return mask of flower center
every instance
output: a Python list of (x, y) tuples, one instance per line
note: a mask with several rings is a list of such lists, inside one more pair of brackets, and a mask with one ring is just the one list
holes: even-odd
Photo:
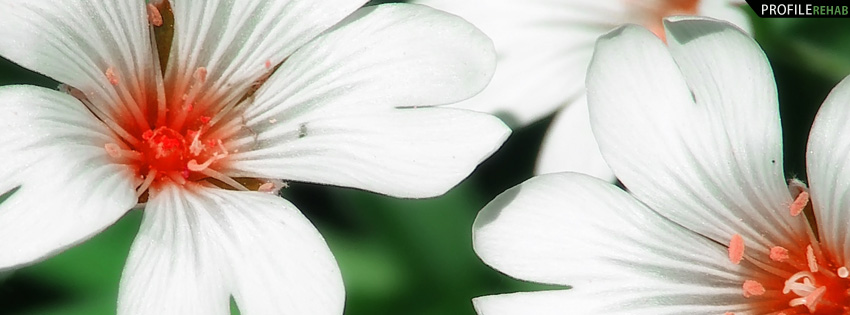
[[(92, 89), (81, 90), (68, 86), (60, 86), (62, 90), (83, 102), (95, 116), (114, 132), (115, 140), (104, 145), (104, 149), (114, 163), (127, 165), (136, 172), (136, 193), (140, 203), (144, 203), (150, 188), (163, 183), (184, 184), (201, 181), (227, 189), (274, 192), (287, 185), (281, 181), (268, 179), (233, 178), (226, 174), (228, 157), (251, 145), (250, 140), (256, 135), (244, 125), (240, 111), (251, 102), (253, 93), (275, 69), (269, 60), (264, 61), (266, 73), (258, 73), (255, 81), (221, 83), (221, 73), (213, 73), (215, 79), (209, 80), (207, 67), (169, 64), (176, 59), (169, 57), (173, 34), (174, 20), (169, 1), (151, 1), (146, 5), (151, 34), (151, 57), (155, 68), (153, 78), (132, 76), (139, 75), (116, 66), (106, 65), (102, 73), (114, 90), (106, 92)], [(163, 76), (170, 71), (173, 75)]]
[(197, 130), (188, 129), (183, 134), (166, 126), (161, 126), (155, 129), (143, 132), (141, 137), (145, 142), (136, 149), (143, 157), (139, 164), (141, 173), (147, 173), (153, 171), (160, 174), (171, 174), (170, 178), (177, 175), (187, 180), (192, 172), (203, 172), (213, 163), (224, 158), (229, 154), (220, 139), (208, 138), (204, 137), (204, 133), (208, 128), (209, 117), (201, 116), (199, 120), (203, 122)]
[(798, 310), (795, 314), (850, 314), (850, 296), (847, 291), (850, 287), (850, 280), (846, 278), (850, 273), (846, 267), (836, 265), (832, 259), (822, 252), (818, 253), (813, 245), (808, 245), (806, 251), (806, 258), (800, 257), (792, 261), (791, 258), (776, 262), (789, 264), (801, 270), (788, 277), (784, 282), (781, 292), (786, 299), (790, 298), (787, 304), (790, 308)]
[(170, 128), (164, 126), (156, 129), (146, 131), (142, 136), (146, 143), (140, 148), (145, 158), (145, 168), (155, 169), (161, 172), (168, 172), (175, 171), (184, 173), (183, 177), (188, 178), (188, 170), (186, 166), (187, 148), (184, 137), (176, 131)]
[[(168, 180), (180, 184), (184, 184), (188, 181), (196, 181), (206, 178), (213, 178), (233, 188), (244, 189), (244, 185), (214, 170), (217, 163), (229, 156), (230, 152), (225, 146), (223, 141), (211, 131), (211, 117), (202, 115), (186, 124), (176, 127), (172, 127), (168, 124), (159, 125), (141, 132), (139, 136), (132, 139), (140, 139), (129, 143), (110, 143), (104, 146), (107, 153), (117, 162), (130, 165), (135, 168), (142, 181), (136, 192), (141, 196), (151, 185), (164, 180)], [(141, 129), (146, 127), (138, 128), (130, 124), (132, 128)]]
[[(808, 243), (804, 250), (788, 250), (800, 246), (775, 246), (770, 249), (767, 260), (745, 254), (744, 239), (738, 234), (734, 234), (728, 247), (730, 262), (737, 264), (742, 260), (746, 260), (767, 273), (768, 277), (760, 276), (756, 279), (747, 279), (742, 284), (742, 295), (747, 298), (765, 298), (777, 303), (764, 303), (764, 300), (753, 301), (754, 305), (764, 305), (758, 310), (768, 314), (850, 314), (850, 270), (845, 266), (837, 264), (834, 256), (819, 245), (811, 225), (807, 224), (808, 239), (800, 242), (802, 244)], [(794, 201), (789, 206), (789, 215), (805, 220), (807, 215), (811, 213), (811, 206), (809, 202), (809, 195), (802, 186), (798, 186), (799, 193)]]

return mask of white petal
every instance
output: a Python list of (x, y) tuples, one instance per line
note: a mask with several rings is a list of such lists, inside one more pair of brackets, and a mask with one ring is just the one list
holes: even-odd
[(744, 10), (749, 10), (747, 2), (741, 1), (719, 0), (712, 0), (710, 1), (699, 1), (698, 11), (699, 15), (710, 17), (732, 23), (746, 32), (751, 34), (753, 30), (748, 16)]
[(290, 203), (274, 195), (255, 192), (237, 192), (208, 187), (168, 185), (154, 191), (146, 209), (142, 228), (133, 246), (122, 280), (119, 302), (119, 314), (160, 314), (165, 313), (196, 314), (229, 314), (228, 294), (232, 294), (242, 314), (342, 314), (344, 291), (338, 268), (322, 237), (304, 216)]
[[(710, 300), (687, 299), (673, 294), (675, 301), (665, 301), (664, 297), (656, 296), (657, 291), (640, 287), (622, 287), (615, 284), (609, 284), (605, 287), (599, 286), (592, 288), (575, 288), (568, 290), (546, 291), (505, 294), (480, 297), (472, 300), (478, 315), (522, 315), (526, 314), (543, 315), (553, 315), (576, 314), (589, 315), (594, 314), (617, 315), (659, 315), (698, 314), (713, 315), (733, 312), (737, 314), (750, 314), (748, 307), (740, 304), (735, 305), (725, 303), (720, 297)], [(667, 290), (678, 290), (674, 286)]]
[[(505, 0), (418, 0), (412, 2), (426, 5), (458, 15), (470, 21), (493, 39), (499, 58), (497, 69), (492, 82), (482, 93), (454, 106), (497, 114), (512, 124), (523, 126), (540, 119), (584, 94), (584, 79), (595, 39), (618, 25), (626, 23), (645, 23), (647, 14), (660, 27), (656, 11), (659, 6), (670, 6), (669, 1), (647, 5), (646, 1), (536, 0), (525, 1)], [(731, 21), (747, 30), (751, 29), (747, 17), (741, 9), (730, 5), (725, 1), (710, 1), (700, 1), (699, 14)]]
[(613, 173), (604, 160), (599, 150), (598, 145), (592, 133), (588, 113), (586, 97), (581, 98), (557, 114), (551, 124), (543, 140), (535, 169), (535, 174), (555, 173), (569, 171), (583, 173), (611, 182), (616, 179)]
[(334, 25), (363, 5), (366, 0), (325, 0), (321, 1), (307, 0), (250, 0), (237, 2), (217, 0), (171, 0), (174, 16), (174, 37), (166, 79), (176, 90), (171, 92), (173, 97), (181, 97), (184, 92), (180, 92), (188, 85), (197, 68), (204, 67), (208, 72), (204, 93), (196, 102), (210, 104), (227, 104), (236, 100), (227, 98), (241, 98), (255, 83), (303, 45)]
[(22, 86), (0, 87), (0, 143), (3, 149), (0, 153), (0, 195), (8, 195), (8, 199), (0, 203), (0, 254), (0, 270), (19, 266), (43, 259), (87, 239), (112, 224), (137, 202), (133, 182), (134, 172), (126, 166), (113, 164), (103, 146), (116, 140), (102, 124), (78, 101), (67, 95), (46, 89)]
[(498, 56), (498, 65), (493, 80), (481, 94), (453, 106), (496, 114), (512, 124), (523, 126), (550, 114), (570, 101), (583, 94), (586, 69), (592, 54), (593, 44), (597, 37), (626, 20), (626, 6), (616, 1), (590, 1), (536, 0), (526, 1), (504, 0), (421, 0), (416, 2), (455, 14), (469, 21), (494, 40)]
[(142, 225), (130, 251), (120, 284), (118, 307), (118, 314), (230, 314), (229, 305), (229, 293), (227, 289), (226, 259), (221, 258), (226, 255), (223, 247), (219, 242), (225, 237), (218, 234), (223, 232), (216, 228), (220, 223), (204, 209), (196, 209), (189, 204), (189, 200), (173, 189), (156, 195), (148, 204), (145, 210)]
[(525, 292), (478, 297), (473, 299), (473, 304), (476, 311), (479, 315), (519, 315), (524, 314), (547, 315), (580, 314), (588, 314), (581, 304), (575, 306), (575, 301), (570, 298), (570, 292), (563, 290), (557, 290), (553, 291)]
[(850, 140), (847, 136), (850, 132), (850, 111), (848, 107), (850, 103), (850, 79), (846, 78), (833, 89), (818, 112), (809, 137), (807, 161), (811, 198), (818, 224), (821, 242), (833, 253), (842, 265), (847, 266), (850, 261), (850, 234), (847, 226), (850, 221), (850, 201), (847, 197), (850, 192), (850, 160)]
[(341, 116), (391, 108), (439, 105), (455, 102), (469, 97), (480, 91), (488, 82), (492, 75), (495, 56), (489, 39), (468, 23), (458, 18), (424, 6), (405, 4), (388, 4), (361, 9), (333, 29), (319, 37), (291, 56), (257, 93), (253, 104), (246, 109), (245, 118), (249, 126), (264, 124), (267, 120), (288, 121), (296, 123), (306, 122), (315, 117)]
[(228, 222), (233, 243), (228, 252), (235, 282), (234, 297), (240, 309), (246, 314), (342, 314), (345, 296), (341, 274), (332, 254), (323, 238), (307, 218), (293, 205), (277, 196), (260, 193), (238, 193), (216, 190), (216, 197), (233, 203), (236, 207), (222, 210), (219, 214)]
[[(666, 217), (722, 244), (728, 244), (733, 234), (742, 234), (747, 247), (765, 254), (775, 244), (796, 244), (796, 240), (805, 238), (805, 219), (790, 217), (788, 207), (792, 200), (784, 181), (781, 140), (775, 85), (765, 56), (752, 39), (733, 26), (711, 20), (681, 18), (667, 23), (671, 54), (658, 38), (644, 29), (633, 26), (618, 29), (600, 39), (588, 76), (588, 95), (591, 123), (602, 153), (616, 175), (638, 198)], [(804, 247), (788, 249), (802, 255)]]
[[(597, 292), (595, 300), (586, 300), (587, 305), (574, 305), (579, 311), (584, 307), (603, 307), (611, 310), (638, 311), (637, 307), (657, 307), (644, 313), (682, 313), (684, 306), (711, 305), (711, 311), (736, 311), (757, 300), (743, 298), (741, 286), (745, 279), (754, 275), (768, 277), (746, 262), (736, 266), (729, 261), (726, 248), (669, 221), (644, 206), (623, 191), (600, 180), (582, 174), (562, 173), (537, 176), (503, 193), (483, 209), (476, 219), (473, 230), (474, 250), (486, 263), (507, 274), (520, 279), (553, 284), (570, 285), (581, 291)], [(570, 299), (577, 302), (590, 298), (584, 294), (581, 299)]]
[(257, 132), (256, 144), (254, 138), (243, 139), (255, 149), (231, 155), (231, 176), (267, 177), (361, 188), (399, 197), (429, 197), (442, 194), (463, 179), (484, 159), (494, 152), (511, 132), (502, 122), (490, 115), (458, 109), (438, 108), (419, 108), (415, 109), (397, 109), (350, 114), (344, 117), (322, 118), (299, 123), (290, 121), (257, 124), (251, 128)]
[[(111, 120), (119, 120), (122, 104), (137, 107), (147, 103), (147, 95), (155, 95), (153, 59), (148, 22), (144, 1), (111, 1), (77, 0), (60, 1), (34, 0), (30, 1), (2, 1), (3, 17), (0, 21), (0, 55), (32, 70), (39, 72), (79, 90)], [(110, 69), (118, 84), (113, 86), (106, 74)]]
[(491, 116), (460, 110), (415, 107), (448, 103), (468, 97), (483, 88), (492, 73), (494, 58), (490, 41), (472, 26), (460, 19), (423, 6), (403, 4), (392, 4), (361, 9), (337, 27), (313, 41), (290, 57), (255, 96), (254, 102), (245, 112), (246, 125), (255, 133), (230, 143), (241, 152), (231, 155), (232, 176), (272, 177), (361, 188), (401, 197), (428, 197), (441, 194), (467, 176), (479, 162), (496, 150), (510, 132), (501, 122)]

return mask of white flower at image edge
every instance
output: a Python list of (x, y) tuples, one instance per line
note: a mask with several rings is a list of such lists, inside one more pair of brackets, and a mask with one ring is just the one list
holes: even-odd
[[(730, 24), (702, 18), (677, 18), (666, 20), (667, 45), (645, 28), (632, 25), (619, 28), (599, 39), (587, 81), (591, 123), (605, 158), (630, 193), (603, 181), (582, 174), (563, 173), (538, 176), (503, 193), (482, 210), (474, 225), (474, 250), (489, 265), (517, 279), (557, 285), (570, 285), (571, 289), (484, 296), (473, 300), (479, 314), (520, 314), (846, 314), (850, 310), (849, 247), (850, 198), (850, 138), (842, 136), (850, 132), (850, 78), (838, 85), (822, 106), (809, 137), (807, 163), (809, 191), (796, 180), (787, 185), (783, 171), (781, 132), (775, 83), (767, 59), (754, 40)], [(806, 220), (816, 222), (814, 229)]]
[(745, 11), (739, 6), (747, 4), (739, 0), (415, 0), (414, 2), (431, 6), (463, 17), (479, 28), (494, 41), (498, 57), (497, 69), (492, 82), (481, 94), (452, 106), (487, 112), (502, 116), (513, 127), (524, 127), (556, 112), (543, 141), (535, 168), (536, 174), (570, 171), (585, 173), (606, 180), (614, 180), (613, 173), (603, 159), (590, 127), (585, 90), (585, 77), (596, 39), (619, 25), (633, 23), (647, 27), (658, 35), (663, 36), (662, 17), (674, 15), (701, 15), (729, 21), (749, 32), (750, 24)]
[(366, 1), (331, 0), (250, 1), (174, 0), (167, 2), (84, 0), (50, 1), (1, 1), (0, 56), (63, 83), (62, 92), (33, 86), (0, 86), (0, 193), (9, 197), (0, 207), (0, 272), (38, 262), (87, 239), (112, 224), (132, 208), (144, 208), (143, 224), (132, 246), (120, 284), (118, 314), (230, 314), (230, 295), (244, 314), (342, 314), (345, 294), (339, 269), (321, 235), (294, 206), (273, 193), (282, 186), (279, 179), (352, 187), (399, 197), (421, 198), (440, 195), (461, 181), (505, 140), (510, 131), (495, 117), (464, 110), (429, 107), (465, 99), (481, 90), (491, 77), (495, 61), (492, 43), (473, 26), (455, 17), (423, 6), (402, 4), (360, 8)]

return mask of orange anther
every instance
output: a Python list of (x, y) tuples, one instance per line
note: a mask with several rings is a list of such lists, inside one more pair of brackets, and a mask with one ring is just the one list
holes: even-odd
[(762, 284), (754, 280), (747, 280), (742, 284), (743, 292), (743, 296), (747, 298), (754, 296), (759, 296), (765, 294), (766, 290)]
[(160, 11), (159, 10), (156, 6), (150, 3), (148, 4), (147, 5), (147, 11), (149, 22), (153, 25), (158, 27), (163, 25), (163, 18)]
[(258, 187), (258, 191), (260, 192), (264, 192), (269, 193), (274, 192), (275, 185), (273, 184), (275, 183), (267, 182)]
[(802, 213), (804, 209), (807, 205), (809, 201), (809, 193), (804, 191), (798, 194), (796, 198), (789, 207), (791, 216), (797, 216)]
[(266, 60), (265, 63), (265, 68), (270, 69), (271, 67), (271, 62), (270, 60)]
[(778, 262), (783, 262), (787, 261), (790, 257), (789, 255), (789, 251), (785, 248), (780, 246), (775, 246), (770, 249), (770, 254), (769, 256), (771, 260)]
[(744, 241), (740, 234), (734, 234), (731, 239), (728, 249), (728, 254), (730, 261), (734, 264), (739, 264), (743, 257), (744, 251), (745, 250)]
[(114, 85), (118, 85), (119, 81), (118, 77), (117, 76), (113, 67), (109, 67), (105, 72), (105, 74), (110, 84)]
[(811, 272), (816, 273), (814, 272), (818, 272), (818, 265), (814, 251), (811, 245), (808, 245), (807, 248), (806, 254), (808, 266)]
[(114, 143), (108, 143), (104, 145), (104, 148), (108, 155), (114, 158), (118, 158), (121, 157), (121, 150), (120, 146)]
[(202, 84), (206, 82), (207, 76), (207, 69), (204, 67), (199, 67), (196, 71), (194, 75), (196, 80), (198, 80), (198, 83)]

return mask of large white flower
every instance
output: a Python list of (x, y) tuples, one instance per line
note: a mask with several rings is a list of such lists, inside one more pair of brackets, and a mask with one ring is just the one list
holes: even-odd
[(0, 24), (0, 55), (64, 83), (65, 93), (31, 86), (0, 87), (0, 193), (11, 195), (0, 207), (0, 271), (39, 261), (80, 242), (110, 225), (134, 206), (145, 208), (141, 230), (131, 249), (120, 287), (118, 309), (121, 314), (228, 314), (230, 294), (245, 314), (341, 314), (345, 297), (338, 268), (320, 234), (292, 204), (268, 192), (275, 191), (279, 179), (354, 187), (399, 197), (428, 197), (442, 194), (464, 178), (503, 142), (510, 131), (495, 117), (464, 110), (427, 107), (462, 100), (481, 90), (491, 78), (495, 56), (491, 41), (464, 20), (423, 6), (403, 4), (361, 8), (365, 0), (265, 0), (247, 1), (177, 0), (162, 2), (96, 0), (30, 1), (3, 0)]
[(486, 263), (512, 276), (529, 281), (574, 286), (570, 289), (481, 297), (473, 302), (481, 314), (846, 314), (850, 308), (850, 257), (848, 195), (850, 191), (850, 140), (845, 135), (850, 133), (850, 79), (846, 79), (832, 92), (819, 113), (809, 139), (808, 170), (811, 195), (794, 180), (789, 187), (784, 180), (781, 137), (776, 88), (767, 59), (754, 41), (734, 26), (713, 20), (677, 18), (666, 22), (669, 47), (645, 29), (633, 25), (620, 28), (600, 39), (587, 78), (591, 122), (604, 156), (631, 194), (593, 177), (572, 173), (551, 174), (536, 177), (500, 195), (481, 212), (475, 223), (475, 250)]
[(663, 36), (662, 17), (672, 15), (704, 15), (730, 21), (746, 30), (749, 26), (747, 16), (735, 5), (744, 1), (723, 0), (439, 0), (415, 0), (417, 2), (456, 14), (470, 21), (494, 40), (498, 56), (498, 65), (492, 83), (480, 94), (456, 106), (502, 115), (510, 123), (522, 127), (558, 111), (543, 141), (535, 170), (537, 174), (565, 171), (576, 171), (613, 181), (613, 174), (602, 158), (589, 125), (584, 82), (596, 39), (621, 24), (632, 23), (647, 26), (658, 35)]

